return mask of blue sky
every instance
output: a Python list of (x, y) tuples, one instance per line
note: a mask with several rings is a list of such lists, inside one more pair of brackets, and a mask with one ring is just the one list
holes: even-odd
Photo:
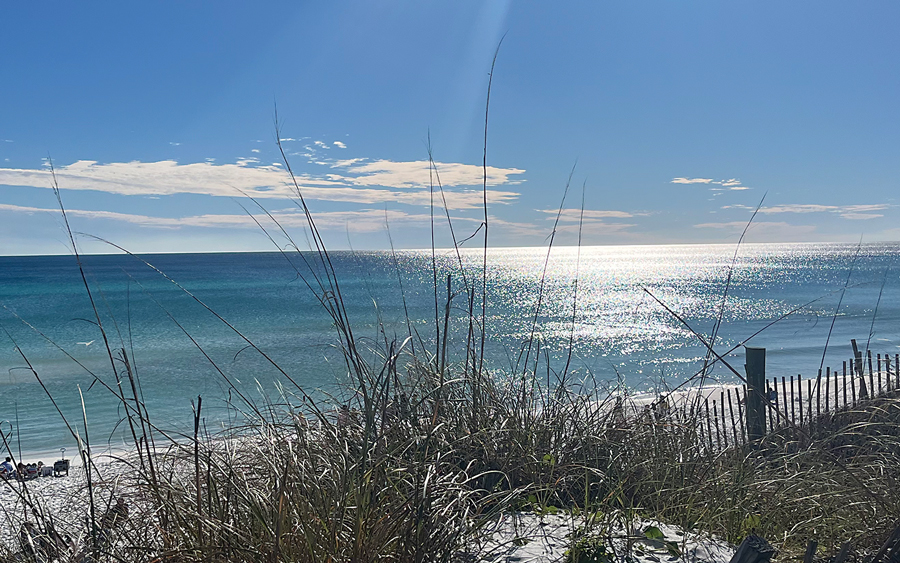
[[(582, 184), (586, 186), (584, 244), (733, 243), (764, 193), (767, 199), (748, 236), (750, 242), (900, 240), (900, 56), (900, 5), (895, 2), (370, 2), (298, 2), (12, 3), (0, 16), (0, 254), (67, 253), (46, 163), (51, 156), (73, 229), (109, 239), (136, 252), (266, 250), (273, 247), (242, 207), (254, 207), (238, 190), (252, 194), (303, 243), (302, 218), (293, 202), (275, 141), (273, 114), (277, 102), (284, 148), (327, 242), (333, 248), (388, 248), (387, 223), (396, 248), (422, 248), (430, 245), (428, 138), (459, 239), (480, 226), (482, 134), (488, 73), (495, 48), (504, 34), (493, 81), (488, 144), (488, 187), (492, 246), (544, 245), (573, 167), (572, 189), (564, 206), (558, 242), (574, 244)], [(445, 218), (439, 222), (438, 245), (449, 245)], [(109, 247), (84, 239), (85, 251), (111, 251)]]

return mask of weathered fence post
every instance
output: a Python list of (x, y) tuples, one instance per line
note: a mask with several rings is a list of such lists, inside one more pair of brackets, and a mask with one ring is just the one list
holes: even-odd
[(863, 400), (868, 398), (868, 394), (865, 382), (865, 376), (863, 366), (862, 352), (858, 348), (857, 343), (855, 339), (851, 339), (851, 343), (854, 355), (854, 362), (855, 372), (860, 381), (859, 388), (859, 399)]
[(748, 385), (747, 401), (747, 415), (746, 419), (748, 432), (748, 440), (752, 442), (765, 436), (766, 429), (765, 419), (766, 413), (766, 404), (768, 400), (766, 392), (765, 357), (765, 348), (751, 347), (745, 347), (746, 357), (745, 367)]

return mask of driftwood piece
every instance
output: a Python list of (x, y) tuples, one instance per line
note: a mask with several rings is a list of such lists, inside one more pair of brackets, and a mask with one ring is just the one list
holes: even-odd
[(763, 538), (754, 534), (751, 534), (745, 538), (738, 548), (731, 560), (730, 563), (764, 563), (769, 562), (776, 553), (776, 549)]

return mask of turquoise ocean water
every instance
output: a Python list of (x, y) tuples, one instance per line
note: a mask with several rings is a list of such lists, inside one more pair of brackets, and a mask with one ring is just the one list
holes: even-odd
[[(718, 314), (735, 247), (727, 245), (585, 247), (554, 249), (549, 260), (536, 332), (556, 367), (563, 365), (570, 337), (574, 344), (573, 369), (579, 376), (613, 386), (619, 381), (633, 391), (649, 391), (677, 384), (697, 372), (705, 353), (694, 335), (642, 289), (652, 292), (699, 332), (708, 336)], [(835, 321), (824, 365), (836, 366), (849, 357), (851, 337), (878, 353), (900, 354), (900, 244), (789, 244), (741, 246), (733, 273), (716, 350), (723, 352), (789, 311), (798, 310), (754, 337), (752, 344), (768, 348), (768, 376), (816, 374), (834, 317)], [(92, 442), (116, 448), (128, 445), (120, 407), (93, 377), (59, 349), (63, 349), (108, 384), (115, 385), (109, 359), (73, 256), (0, 257), (0, 378), (0, 429), (25, 453), (76, 447), (46, 393), (26, 366), (30, 362), (68, 420), (81, 426), (80, 387), (84, 397)], [(142, 262), (130, 256), (86, 256), (85, 271), (113, 347), (127, 349), (137, 371), (146, 404), (160, 427), (185, 430), (191, 418), (191, 400), (202, 394), (206, 424), (211, 431), (229, 422), (228, 388), (185, 332), (248, 394), (273, 393), (282, 377), (218, 319)], [(147, 255), (143, 257), (200, 298), (266, 352), (307, 391), (322, 390), (340, 395), (344, 372), (331, 319), (280, 253)], [(434, 292), (431, 251), (333, 253), (332, 258), (357, 337), (369, 345), (384, 341), (378, 326), (403, 340), (410, 326), (428, 342), (434, 336)], [(491, 249), (488, 262), (487, 365), (498, 374), (514, 370), (521, 344), (530, 334), (546, 256), (545, 248)], [(446, 298), (446, 276), (449, 272), (453, 291), (479, 276), (480, 252), (454, 253), (443, 251), (437, 255), (441, 309)], [(454, 319), (461, 323), (466, 298), (458, 294), (452, 302)], [(735, 380), (727, 370), (718, 367), (713, 373), (722, 381)], [(743, 352), (730, 354), (736, 368), (743, 366)]]

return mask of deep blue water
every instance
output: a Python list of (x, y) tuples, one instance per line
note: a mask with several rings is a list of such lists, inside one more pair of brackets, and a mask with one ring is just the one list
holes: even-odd
[[(573, 369), (578, 377), (613, 384), (620, 380), (632, 390), (645, 391), (682, 381), (697, 371), (705, 352), (693, 334), (642, 289), (648, 289), (699, 332), (708, 336), (718, 315), (734, 248), (726, 245), (588, 247), (554, 249), (543, 277), (546, 248), (492, 249), (488, 265), (488, 365), (497, 375), (514, 371), (519, 349), (531, 332), (541, 280), (545, 286), (535, 332), (558, 369), (564, 361), (570, 337), (574, 343)], [(803, 245), (749, 245), (741, 248), (728, 293), (717, 348), (721, 353), (790, 310), (800, 310), (757, 335), (752, 344), (768, 348), (768, 375), (815, 374), (835, 318), (825, 365), (837, 366), (849, 356), (849, 340), (870, 341), (873, 352), (896, 354), (900, 349), (900, 244), (846, 245), (807, 244)], [(27, 452), (75, 447), (53, 405), (27, 366), (29, 361), (70, 422), (83, 426), (78, 387), (83, 391), (92, 442), (121, 446), (126, 440), (117, 403), (86, 369), (114, 387), (113, 370), (74, 258), (70, 256), (0, 257), (0, 324), (10, 335), (0, 332), (0, 428)], [(185, 333), (190, 334), (217, 365), (248, 395), (274, 394), (283, 377), (235, 333), (175, 285), (132, 256), (86, 256), (84, 269), (113, 350), (125, 348), (135, 367), (147, 406), (160, 426), (185, 430), (191, 415), (191, 399), (202, 394), (209, 429), (228, 423), (225, 381)], [(345, 373), (332, 320), (284, 257), (277, 253), (147, 255), (142, 257), (177, 281), (252, 340), (310, 394), (322, 390), (340, 395)], [(431, 251), (334, 253), (332, 259), (355, 333), (362, 343), (377, 347), (386, 334), (404, 339), (411, 327), (426, 343), (434, 340), (434, 293)], [(469, 285), (479, 283), (481, 256), (476, 252), (457, 255), (444, 251), (437, 256), (440, 310), (446, 299), (446, 274), (451, 273), (455, 327), (450, 350), (460, 350), (465, 302), (462, 271)], [(718, 367), (714, 373), (724, 381), (734, 380), (728, 371)], [(742, 351), (730, 355), (736, 368), (742, 369)], [(578, 288), (573, 326), (573, 289), (577, 278)], [(297, 254), (291, 259), (309, 276)], [(83, 364), (83, 369), (56, 345)]]

